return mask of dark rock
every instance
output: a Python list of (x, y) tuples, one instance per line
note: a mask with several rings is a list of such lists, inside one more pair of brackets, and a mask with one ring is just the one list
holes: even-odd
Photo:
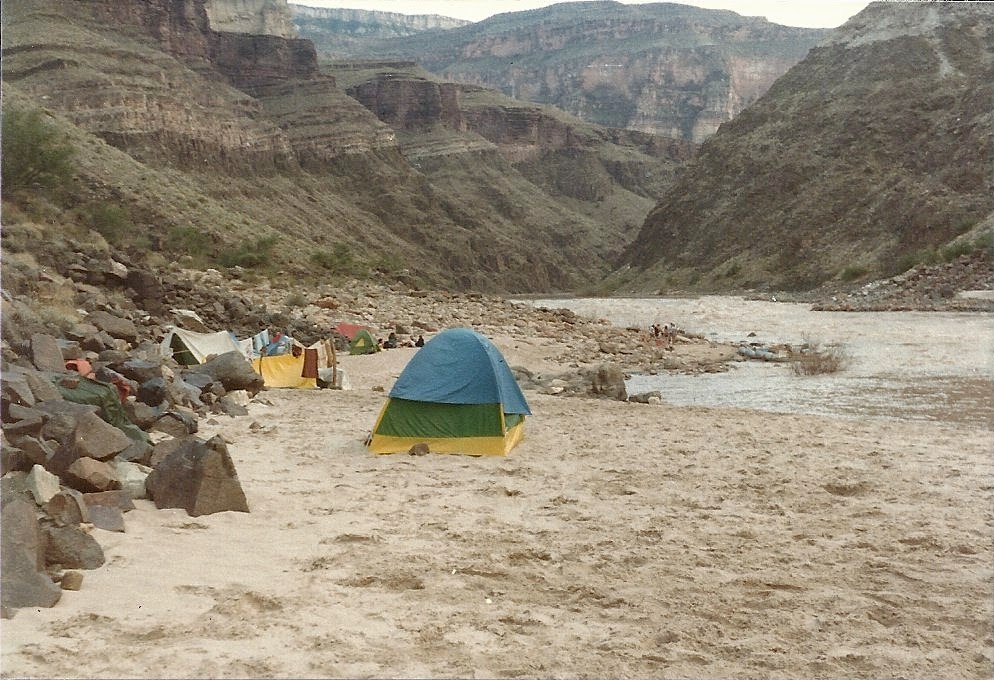
[[(35, 416), (9, 422), (4, 422), (1, 427), (4, 434), (10, 441), (15, 442), (21, 437), (26, 436), (37, 436), (41, 431), (44, 421), (40, 413)], [(16, 405), (11, 407), (16, 408)]]
[(213, 358), (191, 370), (208, 374), (222, 384), (226, 390), (230, 391), (243, 389), (254, 395), (264, 388), (265, 383), (263, 377), (254, 371), (251, 364), (241, 353), (233, 351), (225, 353)]
[(248, 512), (249, 508), (232, 461), (223, 440), (218, 435), (206, 442), (195, 438), (183, 439), (183, 444), (157, 465), (149, 475), (146, 485), (150, 497), (158, 508), (183, 508), (192, 516), (228, 511)]
[(143, 430), (147, 431), (151, 429), (156, 420), (163, 415), (166, 410), (164, 401), (157, 406), (151, 406), (141, 401), (136, 400), (132, 401), (130, 400), (122, 405), (126, 415), (130, 421)]
[(58, 565), (63, 568), (76, 569), (95, 569), (105, 564), (105, 557), (102, 548), (96, 540), (77, 525), (70, 525), (62, 527), (49, 527), (44, 530), (47, 540), (45, 552), (45, 561), (48, 566)]
[(51, 498), (43, 507), (46, 515), (58, 526), (65, 526), (76, 525), (89, 521), (89, 510), (83, 498), (83, 494), (75, 489), (63, 488), (60, 492)]
[(198, 428), (198, 423), (196, 417), (178, 410), (172, 410), (164, 414), (156, 420), (151, 429), (168, 434), (175, 438), (180, 438), (196, 432)]
[[(127, 374), (119, 369), (117, 365), (125, 363), (132, 359), (131, 353), (115, 349), (107, 349), (99, 352), (98, 360), (103, 363), (126, 375)], [(132, 379), (140, 381), (132, 376), (128, 376)]]
[(136, 394), (136, 399), (144, 404), (155, 407), (159, 405), (166, 400), (168, 393), (166, 380), (160, 376), (148, 380), (141, 383)]
[(115, 458), (116, 461), (135, 463), (145, 465), (149, 465), (150, 457), (154, 447), (148, 442), (132, 441), (131, 445), (126, 449), (118, 454)]
[(99, 332), (98, 328), (92, 324), (82, 322), (76, 324), (65, 333), (66, 337), (77, 342), (81, 341), (88, 337), (90, 337)]
[(77, 423), (68, 443), (72, 448), (76, 458), (87, 457), (102, 461), (112, 458), (129, 447), (133, 441), (119, 429), (108, 423), (93, 413), (86, 413), (77, 419)]
[(40, 529), (34, 504), (24, 500), (15, 500), (5, 505), (0, 516), (0, 536), (2, 543), (0, 550), (0, 606), (6, 608), (29, 607), (52, 607), (58, 602), (62, 592), (44, 572), (44, 557), (46, 553), (43, 534)]
[(24, 500), (34, 503), (33, 498), (27, 480), (28, 471), (16, 470), (5, 474), (0, 480), (0, 506), (6, 506), (7, 503), (16, 500)]
[(97, 505), (90, 508), (90, 520), (95, 527), (106, 531), (125, 533), (125, 528), (124, 516), (122, 512), (118, 507)]
[(136, 358), (131, 358), (122, 363), (114, 363), (112, 368), (127, 378), (140, 384), (146, 383), (157, 378), (162, 378), (162, 366), (160, 363)]
[[(178, 377), (166, 384), (167, 398), (173, 405), (195, 408), (203, 405), (200, 399), (201, 393), (201, 388), (187, 382), (183, 379)], [(204, 376), (211, 380), (210, 376)]]
[(102, 506), (113, 507), (123, 512), (127, 512), (136, 509), (132, 498), (125, 490), (112, 490), (101, 492), (83, 493), (82, 497), (85, 502), (88, 509), (91, 513), (94, 507)]
[(42, 440), (32, 436), (24, 436), (17, 440), (17, 445), (31, 463), (39, 465), (46, 466), (49, 461), (56, 451), (58, 445), (46, 440)]
[(39, 333), (32, 335), (31, 340), (32, 362), (39, 370), (56, 372), (65, 371), (65, 361), (57, 339), (53, 336), (46, 334)]
[(5, 475), (10, 472), (15, 471), (29, 471), (34, 464), (25, 451), (10, 444), (5, 444), (0, 449), (0, 475)]
[(199, 438), (188, 436), (167, 439), (155, 444), (149, 458), (149, 466), (154, 468), (167, 457), (175, 451), (190, 446), (189, 442), (202, 442)]
[(17, 404), (27, 406), (33, 406), (36, 401), (25, 373), (18, 371), (5, 371), (0, 386), (0, 402), (2, 402), (2, 414), (5, 421), (8, 417), (10, 404)]
[(139, 335), (138, 328), (131, 320), (119, 317), (107, 312), (98, 310), (89, 314), (88, 321), (95, 325), (99, 329), (105, 332), (114, 338), (125, 340), (127, 342), (133, 344), (137, 343)]
[(114, 347), (114, 337), (105, 331), (99, 330), (97, 332), (80, 340), (80, 343), (83, 349), (94, 352), (100, 352)]

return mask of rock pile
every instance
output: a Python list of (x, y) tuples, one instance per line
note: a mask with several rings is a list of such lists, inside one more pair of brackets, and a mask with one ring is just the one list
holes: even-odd
[(822, 311), (994, 311), (994, 298), (989, 295), (970, 296), (973, 291), (994, 291), (994, 269), (989, 254), (980, 251), (964, 255), (952, 261), (933, 265), (921, 264), (897, 276), (869, 283), (851, 291), (835, 291), (816, 297), (813, 308)]
[(34, 333), (22, 357), (7, 344), (0, 393), (2, 428), (0, 495), (3, 542), (0, 601), (6, 616), (18, 607), (55, 605), (62, 589), (79, 589), (82, 575), (68, 570), (97, 568), (105, 562), (102, 549), (87, 529), (90, 525), (109, 531), (125, 531), (123, 514), (134, 508), (133, 499), (150, 498), (157, 507), (179, 507), (194, 515), (230, 510), (248, 512), (246, 500), (224, 442), (216, 437), (206, 442), (196, 437), (199, 417), (212, 413), (245, 413), (244, 404), (263, 387), (263, 380), (237, 351), (216, 357), (188, 369), (158, 355), (157, 348), (145, 341), (129, 352), (114, 348), (95, 349), (103, 344), (102, 333), (115, 340), (133, 331), (125, 319), (106, 319), (96, 331), (78, 341)]

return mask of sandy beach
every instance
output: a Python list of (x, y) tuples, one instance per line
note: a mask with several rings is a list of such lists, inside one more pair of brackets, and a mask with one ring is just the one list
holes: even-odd
[[(51, 609), (22, 609), (2, 626), (2, 676), (71, 678), (318, 677), (990, 678), (992, 673), (992, 495), (990, 427), (773, 414), (750, 411), (631, 403), (525, 392), (532, 409), (524, 442), (507, 457), (370, 455), (362, 445), (396, 376), (415, 350), (405, 348), (343, 360), (354, 390), (267, 390), (250, 405), (250, 416), (219, 416), (203, 423), (198, 436), (224, 436), (252, 511), (193, 517), (140, 500), (126, 516), (127, 533), (97, 531), (108, 560)], [(510, 364), (552, 369), (564, 349), (550, 339), (495, 338)]]

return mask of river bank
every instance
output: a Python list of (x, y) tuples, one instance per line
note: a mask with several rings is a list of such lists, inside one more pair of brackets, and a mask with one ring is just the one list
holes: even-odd
[[(980, 423), (911, 422), (663, 404), (639, 404), (525, 391), (532, 410), (524, 442), (505, 458), (371, 456), (362, 446), (390, 387), (415, 349), (401, 348), (372, 355), (341, 358), (354, 390), (268, 390), (251, 402), (248, 416), (209, 418), (198, 435), (225, 437), (252, 512), (191, 516), (138, 500), (121, 535), (96, 529), (108, 561), (51, 609), (23, 610), (3, 625), (2, 673), (19, 677), (704, 677), (989, 678), (992, 672), (992, 519), (991, 428)], [(585, 318), (541, 326), (496, 325), (493, 311), (479, 319), (510, 364), (550, 372), (575, 370), (587, 352), (625, 330)], [(434, 300), (435, 316), (476, 325), (474, 311)], [(511, 309), (510, 319), (539, 318)]]

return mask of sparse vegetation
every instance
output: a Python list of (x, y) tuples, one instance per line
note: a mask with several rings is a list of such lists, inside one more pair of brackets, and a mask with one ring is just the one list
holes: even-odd
[(273, 251), (277, 242), (277, 237), (273, 236), (259, 238), (252, 242), (221, 254), (218, 259), (219, 263), (225, 267), (259, 268), (269, 263), (273, 258)]
[(839, 275), (841, 280), (845, 282), (850, 282), (866, 276), (869, 270), (865, 267), (860, 265), (852, 265), (844, 268)]
[(297, 291), (290, 294), (284, 301), (285, 306), (291, 309), (305, 307), (308, 303), (307, 297), (301, 291)]
[(805, 340), (804, 344), (797, 351), (793, 352), (790, 359), (791, 369), (796, 375), (809, 376), (831, 374), (836, 373), (846, 368), (850, 362), (850, 358), (840, 346), (826, 346), (817, 341)]
[(119, 246), (126, 241), (132, 229), (131, 221), (126, 210), (120, 206), (107, 203), (96, 203), (85, 207), (81, 212), (81, 218), (85, 224), (100, 234), (110, 245)]
[(209, 251), (213, 242), (210, 236), (192, 225), (172, 228), (168, 233), (164, 244), (165, 250), (171, 253), (181, 255), (192, 255), (195, 259), (204, 257)]
[(45, 120), (39, 109), (23, 110), (5, 107), (2, 126), (2, 181), (5, 192), (36, 188), (51, 190), (61, 189), (71, 184), (73, 175), (72, 159), (76, 151), (57, 130)]
[(313, 252), (310, 258), (313, 264), (332, 274), (360, 276), (368, 273), (368, 266), (355, 256), (347, 243), (337, 243), (331, 251), (322, 250)]

